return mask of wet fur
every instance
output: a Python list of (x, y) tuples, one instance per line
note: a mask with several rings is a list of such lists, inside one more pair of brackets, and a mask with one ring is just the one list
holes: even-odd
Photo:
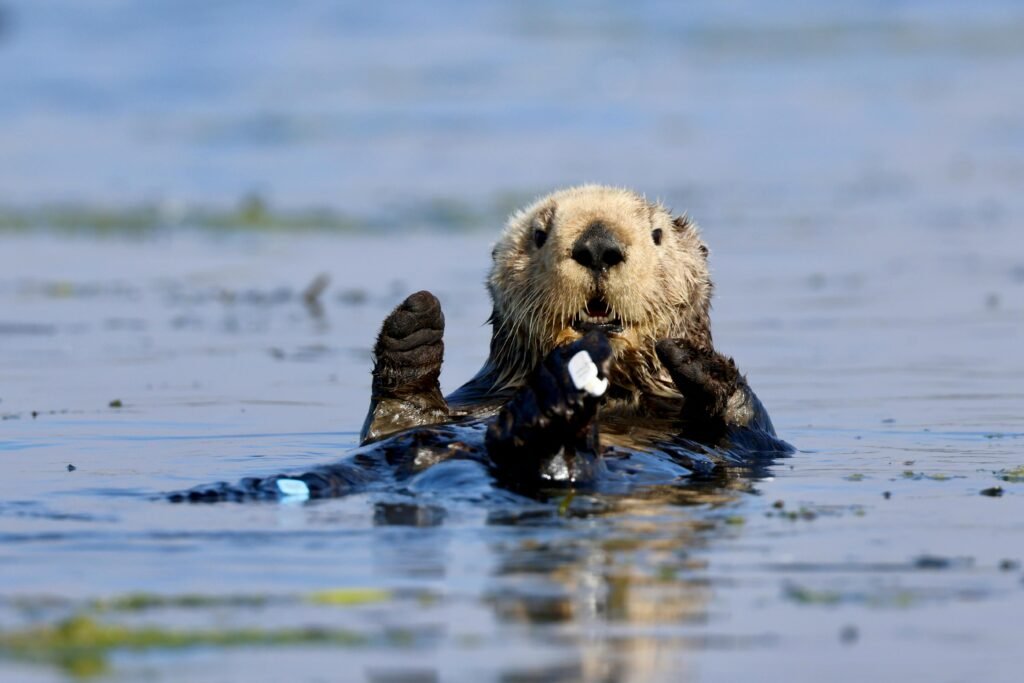
[[(599, 289), (616, 315), (622, 318), (625, 330), (611, 339), (615, 354), (611, 377), (614, 388), (611, 408), (658, 412), (650, 399), (682, 399), (673, 379), (656, 354), (656, 344), (663, 339), (681, 339), (697, 349), (712, 350), (709, 310), (713, 288), (707, 262), (708, 251), (694, 222), (685, 216), (674, 217), (666, 208), (627, 190), (591, 185), (559, 191), (514, 214), (492, 253), (493, 265), (486, 283), (494, 306), (490, 320), (493, 330), (489, 359), (478, 376), (495, 392), (517, 387), (552, 349), (581, 336), (569, 325), (595, 291), (594, 278), (569, 257), (574, 242), (593, 222), (602, 222), (624, 246), (625, 262), (610, 270)], [(543, 231), (547, 236), (542, 246), (535, 246), (534, 232)], [(656, 245), (651, 233), (661, 230), (661, 243)]]

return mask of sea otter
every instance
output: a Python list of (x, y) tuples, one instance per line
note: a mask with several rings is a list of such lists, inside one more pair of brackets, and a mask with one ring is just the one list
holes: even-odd
[[(318, 498), (367, 487), (384, 473), (403, 479), (447, 459), (473, 459), (488, 469), (501, 486), (527, 492), (558, 483), (588, 485), (631, 470), (630, 459), (640, 458), (666, 466), (667, 473), (708, 474), (724, 463), (735, 463), (753, 455), (778, 455), (791, 449), (776, 437), (767, 412), (733, 362), (713, 347), (709, 315), (712, 290), (705, 247), (695, 222), (633, 192), (605, 186), (587, 185), (558, 191), (513, 214), (494, 248), (487, 284), (492, 302), (490, 355), (477, 375), (446, 398), (437, 383), (443, 358), (444, 318), (439, 301), (429, 291), (412, 294), (385, 319), (375, 344), (371, 404), (361, 434), (362, 447), (349, 459), (299, 476), (244, 480), (241, 487), (222, 485), (198, 489), (179, 499), (204, 500), (277, 495), (294, 484), (298, 492)], [(577, 372), (581, 366), (597, 389), (582, 385)]]

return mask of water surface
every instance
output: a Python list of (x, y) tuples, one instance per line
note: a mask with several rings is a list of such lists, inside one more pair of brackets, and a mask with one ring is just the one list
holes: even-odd
[[(4, 681), (54, 681), (87, 676), (114, 680), (709, 681), (768, 676), (780, 680), (1018, 681), (1019, 616), (1024, 606), (1024, 416), (1024, 359), (1019, 350), (1024, 309), (1024, 151), (1021, 12), (1013, 3), (785, 4), (769, 13), (753, 3), (616, 5), (497, 3), (455, 11), (455, 3), (369, 8), (318, 2), (268, 3), (7, 2), (0, 17), (0, 225), (0, 641), (79, 615), (100, 623), (205, 633), (316, 628), (335, 640), (96, 650), (6, 648), (0, 666)], [(369, 392), (370, 348), (381, 319), (406, 294), (425, 287), (441, 297), (447, 319), (444, 389), (453, 389), (479, 368), (487, 350), (486, 258), (506, 207), (556, 186), (586, 179), (631, 185), (695, 216), (711, 249), (717, 287), (713, 317), (716, 342), (739, 363), (796, 453), (760, 480), (639, 490), (621, 498), (579, 496), (563, 505), (483, 498), (479, 482), (294, 505), (171, 506), (158, 498), (163, 491), (330, 462), (355, 445)], [(254, 191), (271, 203), (257, 225), (201, 225), (189, 207), (231, 207)], [(350, 222), (292, 231), (273, 210), (327, 207)], [(99, 234), (96, 207), (117, 216), (152, 202), (156, 217)], [(302, 292), (322, 272), (331, 280), (316, 306)]]

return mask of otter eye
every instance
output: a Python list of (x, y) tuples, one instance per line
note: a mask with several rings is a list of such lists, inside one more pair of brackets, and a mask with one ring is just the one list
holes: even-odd
[(655, 245), (660, 245), (663, 237), (663, 233), (662, 229), (658, 228), (652, 231), (652, 237)]
[(542, 247), (546, 241), (548, 235), (546, 231), (540, 230), (538, 229), (534, 231), (533, 238), (535, 244), (537, 248)]

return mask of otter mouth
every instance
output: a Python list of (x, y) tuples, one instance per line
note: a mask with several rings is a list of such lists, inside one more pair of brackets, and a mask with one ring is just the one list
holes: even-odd
[(573, 329), (584, 333), (593, 330), (599, 330), (607, 334), (618, 333), (622, 332), (623, 328), (621, 319), (615, 316), (608, 302), (600, 296), (596, 296), (587, 302), (585, 309), (578, 313), (572, 324)]

